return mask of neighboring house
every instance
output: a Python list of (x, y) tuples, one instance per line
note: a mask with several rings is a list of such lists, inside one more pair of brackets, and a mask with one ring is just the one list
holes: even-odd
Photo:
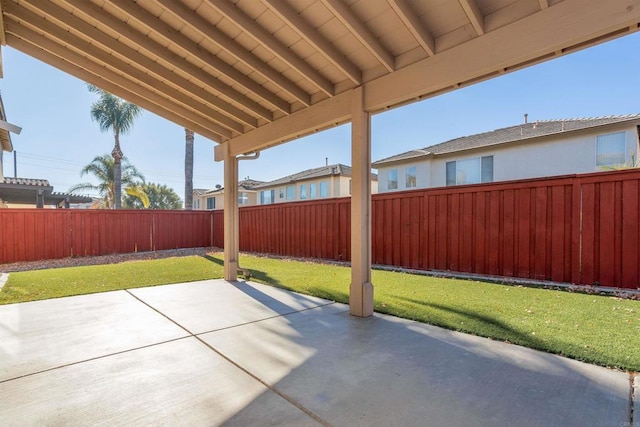
[[(194, 189), (193, 204), (193, 210), (208, 210), (223, 209), (224, 205), (224, 187), (218, 186), (214, 189), (210, 190)], [(257, 204), (257, 190), (254, 189), (265, 182), (250, 179), (246, 179), (238, 182), (238, 202), (240, 206), (248, 206)]]
[(4, 201), (7, 207), (12, 208), (41, 208), (45, 207), (64, 208), (69, 208), (71, 204), (88, 203), (92, 201), (92, 197), (81, 196), (65, 193), (55, 193), (52, 187), (47, 180), (41, 179), (17, 178), (5, 177), (2, 183), (0, 183), (0, 199)]
[(625, 165), (630, 166), (638, 160), (638, 137), (640, 121), (640, 114), (631, 115), (529, 122), (514, 126), (474, 135), (458, 138), (421, 149), (410, 151), (374, 162), (372, 166), (378, 170), (380, 192), (491, 182), (601, 171)]
[(206, 206), (206, 201), (203, 205), (203, 199), (204, 201), (203, 195), (210, 190), (204, 189), (193, 189), (192, 208), (194, 210), (200, 210), (204, 209), (200, 206)]
[[(341, 164), (334, 164), (304, 171), (256, 186), (255, 189), (259, 191), (258, 204), (263, 205), (277, 203), (349, 196), (351, 192), (351, 167)], [(377, 193), (378, 184), (376, 174), (371, 174), (371, 181), (372, 193)]]

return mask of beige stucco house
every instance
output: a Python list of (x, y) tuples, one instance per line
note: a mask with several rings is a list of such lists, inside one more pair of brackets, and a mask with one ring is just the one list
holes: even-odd
[[(210, 210), (223, 209), (224, 205), (224, 188), (218, 185), (217, 188), (209, 190), (201, 189), (193, 189), (193, 210)], [(257, 204), (258, 192), (255, 187), (265, 182), (254, 180), (248, 178), (239, 182), (238, 189), (238, 202), (240, 206), (249, 206)]]
[[(301, 201), (326, 198), (345, 197), (351, 195), (351, 167), (343, 164), (334, 164), (307, 170), (272, 181), (261, 184), (255, 187), (258, 192), (258, 204), (262, 205), (285, 202)], [(377, 176), (371, 173), (371, 183), (372, 193), (376, 193), (378, 186)]]
[(483, 183), (602, 171), (608, 169), (637, 164), (638, 154), (638, 127), (640, 123), (640, 114), (633, 115), (527, 122), (518, 125), (455, 139), (421, 149), (413, 150), (374, 162), (372, 166), (379, 171), (379, 192), (386, 192), (455, 185)]

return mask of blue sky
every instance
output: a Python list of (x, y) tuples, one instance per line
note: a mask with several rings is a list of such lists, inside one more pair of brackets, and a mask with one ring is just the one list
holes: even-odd
[[(549, 119), (640, 113), (640, 33), (626, 37), (434, 98), (375, 115), (372, 120), (372, 160), (376, 160), (409, 150), (428, 146), (454, 138), (522, 123), (524, 113), (528, 113), (530, 121)], [(0, 83), (0, 89), (9, 121), (23, 128), (21, 135), (13, 135), (14, 148), (18, 153), (18, 177), (48, 179), (57, 191), (63, 192), (73, 185), (90, 179), (80, 177), (80, 169), (98, 155), (111, 152), (113, 135), (100, 132), (96, 123), (90, 120), (89, 109), (96, 96), (88, 91), (84, 82), (6, 46), (2, 51), (4, 76)], [(130, 133), (120, 138), (124, 153), (145, 176), (147, 181), (166, 184), (183, 197), (184, 183), (184, 129), (145, 110)], [(350, 164), (350, 126), (345, 125), (261, 152), (260, 160), (240, 163), (239, 176), (268, 181), (303, 170), (324, 165), (327, 157), (330, 163)], [(213, 161), (213, 142), (196, 134), (195, 147), (194, 188), (212, 188), (223, 181), (223, 165)], [(13, 177), (13, 158), (5, 154), (5, 174)]]

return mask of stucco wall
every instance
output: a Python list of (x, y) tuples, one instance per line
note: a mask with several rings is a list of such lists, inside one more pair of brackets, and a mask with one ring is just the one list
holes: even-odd
[[(430, 159), (424, 159), (419, 161), (415, 160), (404, 163), (399, 163), (391, 167), (380, 168), (378, 171), (378, 180), (376, 184), (376, 191), (371, 193), (383, 192), (403, 191), (409, 189), (405, 187), (406, 179), (406, 169), (413, 166), (416, 166), (416, 180), (417, 186), (414, 188), (427, 188), (431, 186)], [(398, 189), (388, 189), (388, 184), (389, 170), (393, 169), (397, 169), (398, 175)]]
[[(293, 200), (286, 200), (286, 189), (287, 185), (283, 185), (274, 187), (266, 187), (259, 190), (256, 204), (260, 204), (260, 191), (267, 191), (273, 189), (275, 198), (274, 203), (278, 203), (294, 201), (300, 201), (300, 186), (304, 184), (306, 186), (307, 196), (306, 200), (313, 200), (310, 196), (309, 184), (316, 184), (316, 197), (313, 199), (321, 199), (320, 194), (320, 182), (326, 182), (327, 186), (327, 196), (323, 198), (346, 197), (350, 195), (349, 188), (350, 176), (339, 175), (333, 175), (317, 179), (298, 181), (289, 185), (295, 185), (295, 195)], [(372, 192), (377, 192), (378, 187), (377, 182), (372, 180)], [(279, 198), (280, 190), (284, 192), (284, 198)]]
[[(597, 136), (618, 132), (625, 132), (626, 146), (626, 160), (630, 163), (633, 157), (638, 160), (638, 136), (635, 126), (623, 127), (565, 136), (564, 138), (551, 138), (538, 142), (509, 144), (430, 158), (423, 158), (419, 161), (415, 160), (383, 167), (378, 170), (380, 187), (380, 192), (400, 191), (405, 190), (405, 169), (410, 166), (417, 166), (417, 188), (425, 188), (446, 186), (446, 162), (460, 160), (493, 155), (493, 182), (501, 181), (602, 171), (603, 169), (596, 166), (596, 144)], [(398, 189), (388, 190), (388, 179), (389, 169), (398, 169)]]

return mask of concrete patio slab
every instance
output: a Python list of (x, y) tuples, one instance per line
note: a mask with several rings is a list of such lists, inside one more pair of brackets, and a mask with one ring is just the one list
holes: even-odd
[[(471, 336), (384, 315), (364, 319), (349, 316), (348, 306), (252, 283), (209, 281), (73, 297), (39, 302), (0, 306), (0, 404), (1, 425), (262, 425), (324, 425), (573, 426), (632, 426), (631, 375), (512, 345)], [(214, 330), (198, 335), (188, 334), (178, 323), (191, 330)]]
[(0, 381), (18, 377), (69, 364), (187, 336), (186, 332), (153, 310), (142, 304), (125, 291), (103, 293), (0, 306)]
[(192, 333), (197, 334), (253, 322), (280, 315), (325, 305), (332, 302), (322, 299), (299, 294), (272, 287), (246, 282), (237, 282), (230, 284), (223, 280), (209, 280), (182, 284), (133, 289), (129, 291), (145, 303), (162, 313)]
[(633, 412), (634, 416), (635, 426), (630, 427), (636, 427), (640, 426), (640, 374), (634, 377), (633, 386), (633, 391), (634, 401)]
[(200, 337), (215, 349), (279, 391), (296, 398), (299, 403), (328, 423), (335, 425), (360, 425), (551, 426), (616, 426), (629, 421), (629, 375), (516, 346), (377, 314), (369, 319), (353, 318), (346, 312), (333, 309), (317, 309), (205, 334)]
[(191, 337), (62, 368), (22, 378), (0, 385), (2, 425), (12, 425), (198, 425), (320, 425), (317, 421), (221, 357), (195, 338)]

